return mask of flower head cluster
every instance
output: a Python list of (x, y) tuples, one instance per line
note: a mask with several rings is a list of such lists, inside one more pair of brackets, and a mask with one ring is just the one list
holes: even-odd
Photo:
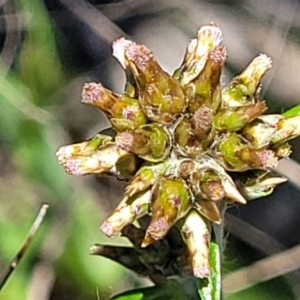
[(222, 33), (219, 27), (214, 23), (199, 29), (197, 39), (191, 40), (180, 67), (171, 75), (164, 71), (155, 59), (153, 53), (144, 46), (123, 38), (116, 40), (113, 45), (113, 54), (118, 60), (126, 72), (127, 80), (124, 94), (118, 94), (109, 90), (99, 83), (86, 83), (83, 88), (82, 102), (97, 107), (107, 115), (116, 133), (115, 137), (98, 134), (90, 140), (77, 144), (60, 147), (57, 153), (58, 160), (64, 167), (67, 173), (75, 175), (96, 174), (107, 174), (130, 180), (120, 204), (101, 226), (102, 230), (109, 238), (119, 233), (127, 226), (145, 215), (151, 215), (150, 222), (140, 243), (140, 247), (147, 247), (154, 242), (163, 239), (174, 225), (178, 228), (187, 247), (194, 276), (204, 278), (210, 274), (209, 257), (209, 245), (211, 237), (211, 223), (222, 223), (219, 207), (222, 201), (244, 203), (249, 200), (270, 194), (275, 186), (286, 180), (270, 172), (281, 158), (290, 155), (290, 148), (286, 141), (300, 134), (299, 116), (286, 118), (280, 115), (262, 115), (267, 109), (265, 102), (259, 99), (261, 78), (271, 66), (271, 60), (266, 54), (261, 54), (254, 58), (242, 73), (233, 79), (226, 87), (222, 87), (220, 80), (226, 57), (226, 50), (222, 43)]

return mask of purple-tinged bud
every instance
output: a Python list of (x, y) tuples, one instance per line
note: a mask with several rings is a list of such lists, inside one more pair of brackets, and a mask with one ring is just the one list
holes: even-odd
[(148, 188), (153, 185), (157, 180), (164, 170), (166, 166), (166, 163), (159, 163), (161, 164), (150, 165), (146, 165), (140, 168), (139, 170), (125, 190), (125, 194), (130, 197), (137, 193), (142, 191)]
[(240, 172), (252, 169), (260, 169), (267, 170), (271, 168), (275, 168), (278, 162), (278, 158), (275, 156), (275, 152), (269, 149), (263, 149), (257, 150), (251, 147), (250, 143), (244, 138), (237, 134), (230, 134), (225, 138), (218, 143), (216, 153), (216, 158), (221, 165), (227, 170)]
[(148, 124), (141, 127), (134, 131), (128, 131), (120, 133), (116, 136), (116, 142), (119, 147), (127, 151), (131, 151), (142, 158), (147, 161), (154, 162), (158, 162), (164, 160), (170, 152), (171, 148), (170, 135), (168, 131), (162, 126), (158, 124)]
[(223, 91), (222, 94), (222, 107), (233, 107), (246, 106), (251, 104), (255, 104), (259, 95), (259, 87), (260, 81), (262, 77), (266, 72), (266, 71), (272, 67), (272, 60), (266, 54), (261, 54), (255, 58), (239, 76), (235, 77)]
[(221, 73), (226, 57), (226, 51), (224, 46), (218, 46), (213, 50), (208, 53), (207, 60), (203, 69), (200, 73), (187, 87), (192, 90), (189, 93), (189, 97), (188, 108), (191, 113), (193, 113), (199, 109), (203, 105), (204, 105), (210, 108), (215, 112), (219, 107), (221, 103), (221, 86), (220, 81)]
[(223, 200), (233, 201), (245, 205), (246, 201), (238, 190), (233, 181), (228, 174), (224, 172), (220, 173), (220, 165), (218, 169), (216, 166), (212, 165), (213, 166), (201, 168), (191, 173), (190, 180), (193, 187), (193, 191), (197, 198), (213, 201), (219, 201)]
[(107, 172), (112, 168), (106, 168), (100, 163), (99, 158), (96, 154), (94, 154), (90, 156), (76, 156), (69, 159), (64, 163), (65, 172), (70, 175), (75, 175), (77, 176), (81, 175), (98, 174)]
[(142, 194), (137, 196), (131, 197), (125, 196), (119, 205), (115, 210), (104, 222), (101, 226), (101, 229), (107, 236), (112, 237), (121, 232), (121, 231), (126, 225), (130, 224), (137, 219), (148, 213), (150, 203), (152, 195), (150, 190)]
[(151, 209), (152, 213), (152, 218), (150, 223), (147, 229), (145, 237), (141, 247), (146, 247), (154, 241), (162, 239), (167, 233), (172, 226), (181, 218), (187, 213), (190, 208), (190, 192), (188, 187), (185, 181), (181, 179), (174, 179), (162, 177), (158, 180), (157, 184), (153, 189), (153, 200)]
[(153, 121), (163, 123), (171, 121), (184, 110), (186, 103), (185, 96), (179, 82), (164, 71), (161, 68), (154, 58), (153, 53), (143, 45), (138, 45), (132, 42), (125, 42), (123, 40), (124, 47), (118, 47), (118, 56), (125, 65), (129, 67), (133, 74), (139, 88), (139, 96), (142, 109), (148, 118)]
[(65, 169), (68, 174), (75, 175), (99, 174), (104, 173), (119, 175), (119, 170), (118, 172), (117, 165), (122, 157), (128, 157), (128, 152), (118, 147), (113, 142), (102, 147), (89, 156), (74, 156), (67, 160), (64, 164)]
[(209, 245), (211, 237), (210, 233), (211, 229), (209, 223), (194, 210), (191, 210), (186, 217), (183, 225), (181, 229), (182, 237), (188, 249), (192, 264), (193, 273), (195, 277), (200, 278), (207, 278), (210, 274), (209, 251)]
[(94, 153), (95, 153), (98, 148), (107, 144), (111, 142), (112, 138), (109, 136), (103, 135), (101, 134), (97, 134), (90, 140), (85, 141), (80, 143), (68, 145), (60, 147), (56, 153), (57, 158), (59, 163), (62, 164), (66, 163), (67, 160), (73, 157), (78, 156), (88, 156)]
[(82, 96), (82, 102), (88, 104), (94, 105), (106, 113), (110, 121), (114, 128), (120, 132), (128, 130), (133, 130), (147, 123), (147, 119), (141, 108), (138, 100), (129, 97), (116, 94), (105, 88), (99, 83), (88, 83), (84, 85)]
[(213, 116), (213, 111), (209, 108), (205, 106), (201, 106), (194, 114), (190, 120), (191, 125), (193, 134), (196, 136), (199, 141), (201, 141), (205, 139), (212, 128)]
[(118, 98), (114, 93), (107, 89), (103, 87), (104, 86), (100, 83), (91, 82), (89, 83), (85, 83), (83, 87), (82, 94), (82, 103), (90, 104), (99, 108), (103, 111), (105, 112), (109, 112), (111, 108), (115, 103), (118, 99)]
[(180, 75), (182, 85), (186, 85), (188, 84), (197, 78), (204, 68), (208, 58), (210, 52), (215, 50), (221, 43), (223, 38), (222, 36), (222, 32), (219, 27), (215, 24), (211, 23), (210, 25), (201, 27), (198, 32), (198, 36), (196, 41), (192, 40), (188, 47), (184, 60), (181, 67), (175, 73), (177, 78)]
[(218, 173), (218, 172), (213, 169), (205, 168), (199, 170), (191, 175), (191, 181), (196, 188), (195, 192), (196, 192), (197, 196), (203, 198), (207, 200), (215, 201), (219, 201), (223, 199), (225, 197), (225, 193), (222, 182), (222, 178)]

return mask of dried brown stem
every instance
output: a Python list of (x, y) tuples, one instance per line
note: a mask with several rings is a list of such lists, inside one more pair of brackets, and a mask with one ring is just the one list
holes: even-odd
[(2, 278), (0, 281), (0, 291), (1, 291), (3, 287), (18, 265), (29, 247), (32, 240), (34, 236), (41, 224), (49, 206), (48, 204), (43, 204), (39, 211), (39, 212), (34, 222), (31, 227), (28, 235), (23, 244), (11, 263), (8, 268), (4, 273)]

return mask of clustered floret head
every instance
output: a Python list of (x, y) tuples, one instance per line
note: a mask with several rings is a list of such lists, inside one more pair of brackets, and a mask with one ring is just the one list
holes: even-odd
[(287, 180), (272, 173), (272, 169), (276, 167), (278, 160), (290, 154), (290, 147), (286, 141), (300, 134), (299, 117), (284, 117), (280, 115), (263, 115), (267, 108), (265, 102), (259, 99), (261, 78), (272, 65), (271, 59), (266, 54), (261, 54), (254, 58), (242, 73), (233, 79), (227, 86), (223, 87), (220, 81), (223, 67), (226, 59), (226, 49), (222, 44), (222, 32), (215, 23), (200, 28), (197, 38), (190, 41), (180, 67), (171, 75), (162, 69), (148, 48), (121, 37), (113, 43), (113, 54), (118, 60), (126, 72), (127, 80), (124, 94), (117, 94), (104, 87), (101, 83), (90, 82), (83, 85), (82, 102), (97, 107), (107, 115), (116, 134), (112, 137), (98, 133), (90, 140), (80, 143), (61, 147), (56, 154), (67, 173), (74, 175), (97, 174), (115, 175), (120, 179), (129, 179), (129, 183), (125, 190), (123, 199), (111, 215), (102, 224), (101, 229), (107, 236), (112, 237), (121, 232), (130, 224), (146, 215), (150, 215), (151, 219), (139, 247), (147, 247), (156, 241), (163, 239), (174, 225), (178, 228), (187, 247), (194, 276), (202, 278), (210, 274), (209, 257), (209, 245), (211, 238), (211, 223), (221, 224), (222, 220), (219, 208), (224, 201), (241, 203), (270, 194), (275, 186)]

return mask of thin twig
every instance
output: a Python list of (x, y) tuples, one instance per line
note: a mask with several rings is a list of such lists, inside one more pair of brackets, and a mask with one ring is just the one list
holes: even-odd
[(110, 45), (114, 39), (124, 36), (124, 37), (128, 35), (124, 32), (113, 22), (93, 6), (85, 1), (80, 0), (76, 1), (70, 0), (60, 0), (60, 2), (66, 6), (76, 17), (89, 26), (92, 31)]
[(235, 293), (248, 288), (256, 284), (284, 275), (288, 273), (296, 270), (300, 268), (300, 245), (293, 248), (272, 256), (259, 261), (248, 267), (243, 268), (224, 277), (223, 284), (224, 290), (226, 294), (231, 293)]
[[(20, 45), (21, 39), (20, 33), (18, 16), (16, 13), (16, 8), (13, 2), (8, 1), (3, 5), (3, 9), (6, 26), (5, 40), (0, 56), (0, 62), (3, 74), (6, 75), (10, 69), (13, 62), (17, 53), (17, 51)], [(10, 14), (15, 18), (10, 17), (8, 19), (6, 16)]]
[(245, 242), (252, 247), (262, 252), (267, 255), (271, 255), (276, 254), (287, 249), (275, 239), (266, 233), (253, 226), (246, 222), (234, 216), (229, 213), (227, 213), (225, 217), (225, 229), (229, 231), (233, 235)]
[(269, 255), (273, 255), (245, 269), (241, 269), (226, 276), (223, 281), (225, 293), (233, 293), (239, 290), (247, 289), (250, 286), (261, 281), (267, 280), (266, 277), (271, 276), (270, 279), (283, 274), (290, 284), (295, 294), (299, 294), (300, 288), (299, 283), (300, 275), (299, 266), (297, 266), (292, 270), (290, 266), (291, 263), (289, 259), (280, 265), (283, 266), (280, 275), (278, 272), (274, 272), (273, 275), (265, 275), (273, 272), (268, 270), (264, 272), (259, 271), (254, 279), (249, 277), (248, 279), (242, 278), (238, 283), (235, 279), (240, 276), (251, 276), (253, 268), (257, 270), (255, 266), (267, 265), (263, 263), (271, 258), (282, 257), (281, 253), (289, 253), (286, 248), (271, 236), (238, 218), (228, 213), (227, 212), (225, 219), (225, 227), (229, 232), (248, 244), (254, 248), (259, 250), (265, 254)]
[(34, 222), (31, 227), (28, 235), (25, 241), (17, 254), (4, 274), (1, 280), (0, 281), (0, 291), (1, 291), (3, 287), (18, 265), (24, 255), (30, 244), (34, 236), (41, 224), (49, 206), (48, 204), (43, 204), (39, 211), (39, 212)]

